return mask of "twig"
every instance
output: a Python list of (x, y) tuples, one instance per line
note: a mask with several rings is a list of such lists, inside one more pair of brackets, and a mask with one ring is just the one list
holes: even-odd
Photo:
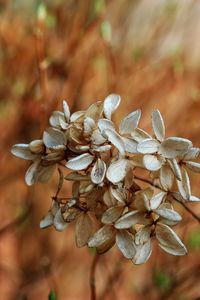
[(90, 271), (90, 291), (91, 295), (90, 299), (92, 300), (96, 300), (97, 299), (96, 295), (96, 291), (95, 276), (96, 269), (100, 256), (96, 253), (93, 259)]
[[(186, 204), (182, 202), (177, 199), (172, 195), (170, 196), (177, 202), (188, 212), (200, 223), (200, 217), (193, 212)], [(166, 192), (162, 187), (158, 185), (153, 183), (152, 181), (145, 178), (139, 176), (135, 176), (135, 179), (149, 184), (154, 187), (164, 191)]]

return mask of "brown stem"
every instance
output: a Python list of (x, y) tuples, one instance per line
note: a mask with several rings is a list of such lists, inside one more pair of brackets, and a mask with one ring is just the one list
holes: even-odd
[(96, 253), (93, 259), (90, 271), (90, 291), (91, 295), (90, 299), (92, 300), (96, 300), (97, 299), (96, 294), (96, 290), (95, 275), (96, 269), (100, 256)]
[[(177, 199), (172, 195), (171, 195), (173, 199), (177, 202), (189, 213), (200, 223), (200, 217), (193, 212), (186, 204), (182, 202)], [(153, 183), (152, 181), (145, 178), (139, 176), (135, 176), (135, 179), (149, 184), (154, 187), (164, 191), (166, 192), (162, 187), (158, 185)]]

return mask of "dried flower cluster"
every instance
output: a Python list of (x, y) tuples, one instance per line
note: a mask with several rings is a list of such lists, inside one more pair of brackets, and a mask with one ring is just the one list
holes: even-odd
[[(200, 173), (200, 164), (195, 161), (199, 154), (200, 149), (193, 147), (192, 142), (187, 139), (176, 137), (165, 137), (165, 128), (162, 116), (158, 110), (153, 110), (152, 119), (153, 137), (138, 127), (141, 115), (141, 110), (133, 111), (122, 120), (118, 130), (111, 120), (113, 113), (120, 104), (120, 96), (111, 93), (103, 102), (98, 102), (92, 105), (85, 111), (78, 111), (71, 115), (67, 102), (63, 100), (63, 112), (54, 111), (49, 120), (51, 127), (44, 131), (42, 140), (35, 140), (28, 144), (17, 144), (12, 147), (12, 154), (20, 158), (32, 161), (26, 173), (25, 180), (28, 186), (38, 182), (47, 182), (51, 177), (56, 167), (60, 165), (59, 171), (60, 177), (56, 196), (52, 198), (52, 204), (47, 216), (40, 222), (40, 227), (44, 228), (52, 225), (59, 231), (64, 230), (70, 222), (75, 222), (76, 243), (78, 247), (86, 246), (95, 247), (98, 253), (104, 253), (116, 244), (124, 256), (137, 264), (146, 263), (152, 252), (152, 242), (154, 238), (163, 250), (173, 255), (185, 255), (187, 251), (185, 246), (172, 228), (182, 219), (180, 215), (173, 206), (176, 201), (181, 203), (200, 200), (191, 194), (190, 182), (188, 174), (188, 170)], [(72, 182), (72, 198), (59, 198), (58, 195), (65, 179)], [(146, 170), (147, 178), (141, 178), (136, 174), (139, 169)], [(73, 171), (64, 176), (61, 170), (63, 168)]]

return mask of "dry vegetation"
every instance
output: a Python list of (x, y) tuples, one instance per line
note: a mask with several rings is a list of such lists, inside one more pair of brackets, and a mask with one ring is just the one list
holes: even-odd
[[(0, 0), (0, 130), (1, 134), (0, 157), (1, 210), (0, 217), (0, 298), (4, 300), (33, 299), (48, 299), (49, 290), (55, 290), (58, 299), (88, 299), (90, 291), (89, 286), (90, 269), (94, 254), (86, 248), (75, 249), (73, 232), (70, 227), (63, 233), (56, 232), (51, 228), (44, 231), (39, 229), (39, 222), (47, 210), (56, 189), (57, 179), (56, 175), (49, 185), (38, 185), (30, 188), (26, 187), (24, 181), (24, 174), (27, 164), (12, 157), (9, 151), (12, 144), (24, 141), (28, 142), (38, 137), (38, 132), (43, 130), (53, 109), (61, 107), (61, 99), (67, 99), (72, 111), (84, 108), (95, 101), (104, 99), (106, 95), (112, 92), (120, 94), (122, 98), (122, 104), (115, 116), (116, 122), (129, 112), (139, 108), (143, 111), (141, 125), (146, 131), (150, 130), (150, 113), (153, 108), (158, 108), (164, 117), (168, 135), (176, 135), (191, 139), (196, 146), (200, 146), (200, 122), (199, 118), (200, 106), (199, 66), (200, 56), (198, 36), (200, 32), (200, 3), (196, 1), (158, 1), (154, 0), (130, 1), (111, 0), (43, 1), (43, 6), (39, 5), (39, 1), (12, 1)], [(99, 258), (97, 267), (96, 282), (98, 299), (138, 299), (166, 299), (189, 300), (199, 299), (200, 269), (199, 251), (200, 247), (200, 226), (183, 208), (179, 207), (184, 216), (184, 224), (178, 231), (190, 253), (185, 257), (176, 258), (166, 254), (156, 247), (149, 262), (142, 266), (135, 266), (119, 256), (119, 252), (114, 249)], [(200, 195), (198, 183), (200, 178), (193, 177), (194, 194)], [(200, 205), (196, 204), (190, 208), (200, 215)], [(70, 193), (70, 188), (63, 192), (66, 198)]]

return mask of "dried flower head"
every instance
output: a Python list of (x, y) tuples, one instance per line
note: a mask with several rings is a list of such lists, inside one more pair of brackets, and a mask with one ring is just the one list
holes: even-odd
[[(188, 170), (200, 173), (200, 164), (196, 160), (200, 152), (199, 148), (193, 147), (192, 142), (187, 139), (178, 137), (165, 137), (165, 127), (161, 113), (157, 109), (152, 112), (152, 120), (153, 136), (147, 133), (138, 127), (141, 116), (141, 110), (136, 110), (129, 114), (121, 121), (118, 130), (112, 120), (112, 116), (120, 103), (120, 96), (112, 93), (102, 102), (93, 103), (86, 111), (78, 111), (71, 115), (67, 102), (63, 100), (63, 112), (54, 111), (49, 120), (51, 127), (44, 131), (42, 139), (33, 141), (28, 144), (17, 144), (13, 146), (11, 152), (18, 157), (32, 162), (26, 173), (25, 180), (28, 185), (49, 180), (58, 165), (60, 177), (56, 196), (52, 197), (52, 204), (46, 216), (40, 223), (40, 227), (44, 228), (53, 225), (57, 231), (65, 230), (69, 223), (75, 222), (76, 247), (88, 246), (96, 248), (98, 253), (104, 253), (116, 244), (119, 249), (126, 258), (131, 260), (136, 264), (146, 263), (152, 252), (152, 243), (154, 239), (163, 250), (173, 255), (185, 255), (187, 251), (185, 246), (172, 228), (183, 219), (174, 208), (174, 202), (182, 203), (199, 201), (200, 199), (192, 195)], [(59, 198), (58, 195), (65, 180), (72, 182), (72, 194), (70, 198)], [(142, 178), (137, 176), (138, 169), (148, 170), (149, 178)], [(63, 175), (64, 168), (71, 170), (69, 174)]]

